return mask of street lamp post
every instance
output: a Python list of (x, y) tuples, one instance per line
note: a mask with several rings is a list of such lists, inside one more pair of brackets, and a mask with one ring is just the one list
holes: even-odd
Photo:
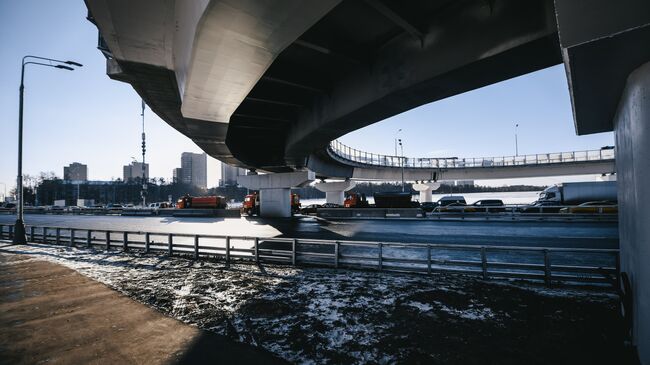
[(402, 192), (406, 191), (405, 190), (404, 175), (404, 160), (403, 147), (402, 140), (400, 139), (398, 140), (401, 151), (400, 155), (401, 173), (401, 178)]
[[(29, 55), (22, 58), (21, 75), (21, 81), (19, 89), (19, 115), (18, 138), (18, 162), (17, 185), (17, 196), (18, 200), (17, 211), (17, 217), (14, 228), (13, 244), (27, 244), (24, 224), (24, 203), (23, 194), (22, 159), (23, 127), (23, 112), (24, 90), (24, 84), (25, 66), (30, 64), (51, 67), (73, 71), (75, 69), (69, 66), (81, 67), (82, 64), (71, 61), (65, 61)], [(42, 62), (32, 61), (30, 59), (46, 61), (48, 63)]]
[(517, 134), (518, 128), (518, 124), (516, 124), (515, 127), (515, 142), (516, 152), (516, 156), (518, 156), (518, 138)]

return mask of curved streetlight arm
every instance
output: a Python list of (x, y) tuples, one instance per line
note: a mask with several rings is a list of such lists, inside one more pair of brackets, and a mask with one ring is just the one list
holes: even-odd
[(68, 60), (66, 61), (48, 58), (44, 57), (29, 55), (25, 56), (24, 56), (22, 61), (24, 65), (26, 59), (31, 58), (43, 60), (71, 65), (79, 67), (83, 67), (83, 65), (77, 62), (72, 61)]

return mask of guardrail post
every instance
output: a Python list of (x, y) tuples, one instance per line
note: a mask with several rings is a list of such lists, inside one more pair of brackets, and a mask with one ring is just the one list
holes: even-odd
[(296, 253), (297, 239), (293, 239), (292, 242), (292, 265), (295, 266), (296, 264)]
[(230, 236), (226, 236), (225, 240), (226, 256), (225, 261), (226, 259), (226, 266), (229, 267), (230, 267)]
[(145, 234), (145, 253), (149, 253), (150, 245), (150, 234), (151, 233), (147, 232)]
[(378, 244), (378, 269), (381, 271), (383, 267), (383, 245), (380, 241)]
[(170, 232), (170, 234), (168, 234), (168, 255), (171, 256), (173, 255), (173, 236)]
[(0, 239), (4, 239), (4, 225), (1, 225), (0, 223)]
[(199, 256), (199, 237), (200, 236), (196, 235), (194, 237), (194, 259), (197, 260), (198, 260)]
[(30, 242), (34, 242), (35, 234), (35, 228), (34, 226), (30, 226)]
[(128, 251), (128, 232), (123, 232), (123, 251), (126, 252)]
[(259, 238), (257, 237), (255, 237), (254, 242), (254, 248), (255, 262), (258, 263), (259, 263)]
[(70, 231), (70, 237), (69, 241), (70, 247), (74, 247), (76, 242), (75, 241), (75, 229), (71, 228)]
[(431, 248), (430, 244), (427, 244), (427, 273), (431, 275), (432, 269), (431, 252)]
[(110, 235), (110, 231), (106, 231), (106, 239), (105, 237), (106, 243), (106, 249), (107, 251), (110, 250), (110, 242), (111, 240)]
[(482, 277), (485, 281), (488, 278), (487, 267), (486, 248), (485, 247), (481, 247), (481, 255), (482, 273)]
[(92, 232), (91, 230), (87, 230), (86, 243), (88, 248), (89, 247), (90, 249), (92, 242)]
[(14, 226), (10, 225), (9, 228), (8, 233), (8, 237), (9, 239), (13, 239), (13, 236)]
[(339, 258), (340, 242), (336, 240), (334, 250), (335, 268), (338, 268), (339, 266)]
[(551, 286), (551, 264), (550, 260), (549, 251), (546, 249), (543, 250), (544, 258), (544, 274), (545, 280), (544, 278), (545, 283), (547, 286)]

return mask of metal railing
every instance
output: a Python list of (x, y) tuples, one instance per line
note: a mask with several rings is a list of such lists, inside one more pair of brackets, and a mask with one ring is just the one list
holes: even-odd
[(384, 155), (361, 151), (345, 145), (337, 140), (333, 140), (328, 147), (328, 151), (332, 157), (364, 165), (384, 167), (409, 168), (421, 168), (425, 169), (434, 168), (463, 168), (516, 166), (593, 161), (606, 161), (615, 159), (615, 149), (606, 149), (538, 154), (528, 155), (492, 157), (464, 158), (451, 157), (447, 158), (417, 158), (398, 156)]
[[(146, 252), (163, 252), (169, 255), (188, 255), (195, 259), (210, 257), (223, 259), (227, 265), (236, 262), (268, 263), (298, 265), (313, 265), (337, 268), (370, 269), (385, 271), (432, 273), (454, 273), (476, 275), (484, 279), (497, 278), (512, 278), (542, 281), (550, 286), (554, 283), (579, 283), (618, 286), (619, 260), (619, 251), (615, 249), (591, 249), (458, 245), (422, 243), (380, 242), (283, 238), (269, 238), (131, 231), (102, 230), (59, 227), (27, 226), (28, 242), (90, 247), (98, 246), (107, 250), (118, 249), (125, 251), (136, 249)], [(0, 225), (0, 239), (12, 239), (13, 225)]]

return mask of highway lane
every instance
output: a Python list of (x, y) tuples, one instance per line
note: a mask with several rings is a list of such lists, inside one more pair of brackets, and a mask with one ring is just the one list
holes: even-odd
[[(331, 221), (309, 217), (285, 219), (236, 218), (135, 217), (105, 216), (34, 215), (25, 215), (26, 224), (30, 225), (81, 228), (145, 231), (167, 233), (209, 234), (239, 236), (280, 237), (378, 241), (484, 245), (499, 245), (555, 247), (604, 248), (618, 248), (618, 227), (616, 222), (538, 222), (520, 221), (510, 222), (476, 221), (363, 220)], [(16, 217), (12, 215), (0, 215), (0, 224), (12, 224)]]

